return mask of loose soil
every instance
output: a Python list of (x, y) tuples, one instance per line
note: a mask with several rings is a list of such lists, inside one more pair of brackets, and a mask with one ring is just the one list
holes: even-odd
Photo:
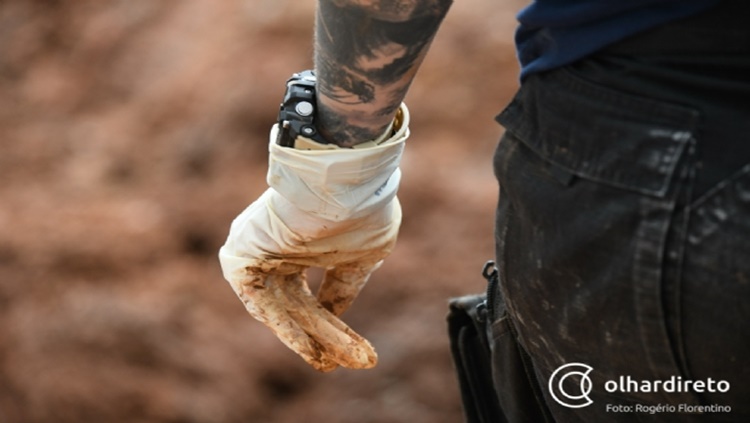
[(517, 88), (517, 66), (512, 44), (514, 16), (523, 1), (457, 0), (407, 98), (413, 116), (412, 133), (404, 160), (401, 198), (405, 215), (398, 247), (343, 318), (376, 346), (381, 360), (374, 370), (317, 373), (282, 345), (264, 326), (250, 318), (222, 277), (216, 256), (233, 217), (265, 189), (267, 138), (288, 74), (311, 66), (314, 1), (266, 0), (223, 2), (188, 0), (177, 2), (138, 0), (93, 1), (11, 0), (0, 3), (0, 405), (0, 423), (142, 422), (147, 423), (314, 422), (451, 423), (463, 420), (449, 353), (445, 322), (448, 297), (483, 291), (482, 264), (493, 256), (493, 216), (497, 193), (490, 160), (502, 130), (493, 120)]

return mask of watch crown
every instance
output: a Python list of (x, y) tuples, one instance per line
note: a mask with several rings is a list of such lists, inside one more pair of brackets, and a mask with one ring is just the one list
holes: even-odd
[(316, 131), (313, 127), (309, 126), (305, 126), (301, 128), (301, 132), (306, 136), (309, 137), (313, 136), (316, 132)]
[(299, 115), (304, 116), (309, 116), (313, 113), (314, 109), (313, 105), (309, 102), (305, 101), (301, 101), (295, 105), (295, 110)]

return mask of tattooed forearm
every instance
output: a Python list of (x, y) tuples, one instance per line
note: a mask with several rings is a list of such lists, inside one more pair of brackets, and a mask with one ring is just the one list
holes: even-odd
[(315, 65), (318, 81), (319, 128), (327, 139), (344, 147), (376, 138), (387, 129), (406, 93), (442, 20), (451, 4), (451, 0), (319, 0), (316, 24)]

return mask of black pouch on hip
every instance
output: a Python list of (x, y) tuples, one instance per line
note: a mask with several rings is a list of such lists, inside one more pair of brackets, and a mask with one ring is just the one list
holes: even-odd
[[(530, 358), (523, 348), (519, 345), (503, 302), (499, 295), (498, 276), (493, 262), (487, 262), (482, 275), (488, 280), (487, 294), (470, 295), (451, 299), (449, 303), (448, 325), (452, 357), (457, 375), (466, 423), (540, 423), (553, 421), (535, 377)], [(488, 334), (494, 338), (489, 340)]]
[(450, 310), (447, 318), (451, 350), (454, 366), (457, 374), (466, 423), (506, 423), (498, 403), (497, 397), (493, 385), (490, 352), (486, 328), (487, 323), (486, 294), (470, 295), (451, 299), (449, 303)]

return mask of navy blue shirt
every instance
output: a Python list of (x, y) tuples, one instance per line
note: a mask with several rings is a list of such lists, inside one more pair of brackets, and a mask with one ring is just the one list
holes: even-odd
[(521, 66), (521, 79), (532, 73), (551, 69), (571, 63), (615, 42), (647, 29), (697, 13), (718, 4), (721, 0), (536, 0), (518, 14), (519, 26), (516, 33), (516, 43), (518, 56)]

